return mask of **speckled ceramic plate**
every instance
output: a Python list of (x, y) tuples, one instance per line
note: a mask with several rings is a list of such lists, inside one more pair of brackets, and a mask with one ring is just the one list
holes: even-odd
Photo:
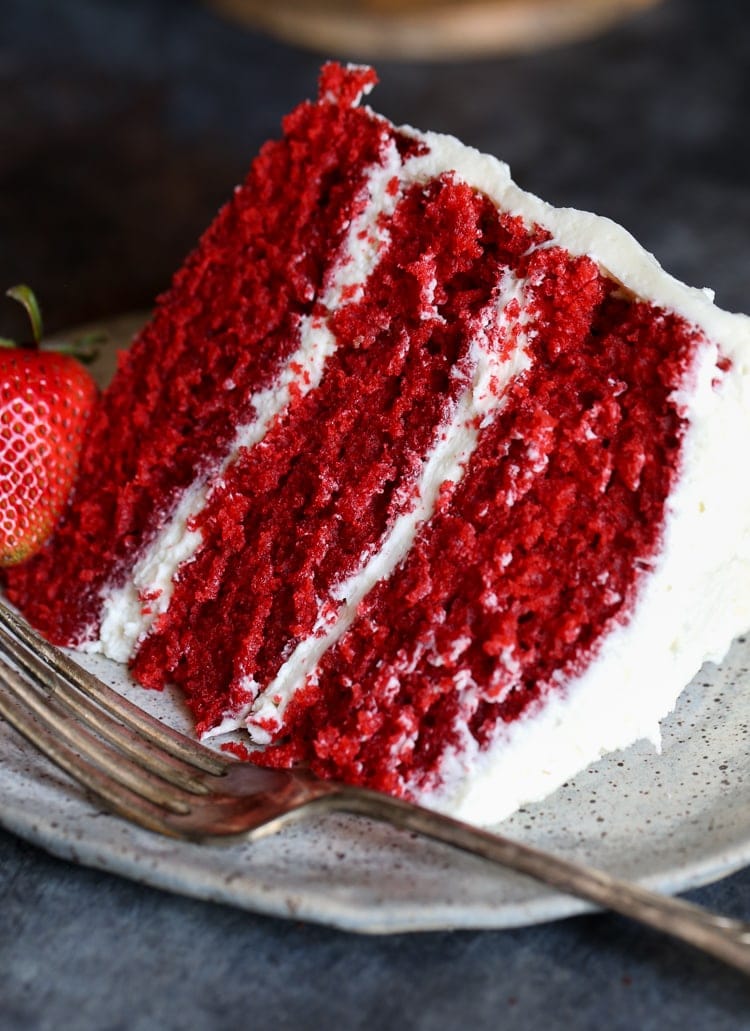
[[(306, 919), (353, 930), (375, 933), (448, 928), (500, 928), (548, 920), (584, 911), (587, 905), (483, 862), (401, 832), (352, 817), (332, 816), (308, 821), (254, 845), (200, 846), (160, 838), (96, 810), (76, 787), (0, 721), (0, 824), (63, 858), (112, 871), (152, 885), (269, 914)], [(665, 891), (675, 892), (714, 880), (750, 863), (750, 641), (738, 641), (721, 667), (706, 667), (683, 694), (676, 710), (664, 723), (662, 753), (644, 743), (602, 759), (542, 803), (525, 808), (502, 825), (503, 833)], [(176, 697), (142, 690), (130, 682), (122, 668), (101, 659), (85, 659), (92, 670), (144, 708), (184, 731), (189, 723)], [(126, 337), (134, 323), (126, 320), (112, 325), (115, 338)]]
[[(155, 886), (271, 914), (313, 920), (366, 933), (459, 927), (505, 927), (556, 918), (582, 911), (586, 905), (470, 857), (362, 819), (334, 816), (312, 820), (255, 844), (218, 847), (177, 843), (142, 831), (91, 806), (81, 792), (0, 721), (0, 824), (62, 857), (112, 871)], [(684, 693), (676, 711), (664, 722), (662, 754), (643, 744), (605, 758), (542, 803), (525, 808), (501, 826), (504, 833), (672, 893), (709, 881), (750, 863), (750, 692), (747, 688), (750, 643), (738, 642), (720, 669), (706, 668)], [(128, 682), (121, 668), (103, 659), (89, 659), (86, 664), (105, 680), (167, 722), (186, 730), (188, 721), (175, 697), (143, 690)]]

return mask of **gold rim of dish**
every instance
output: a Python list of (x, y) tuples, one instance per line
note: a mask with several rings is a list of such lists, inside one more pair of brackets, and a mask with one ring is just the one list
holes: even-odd
[(529, 51), (590, 36), (628, 15), (653, 6), (661, 0), (316, 0), (276, 0), (271, 5), (265, 0), (210, 0), (213, 6), (231, 17), (267, 31), (290, 43), (326, 53), (369, 59), (406, 59), (457, 58)]

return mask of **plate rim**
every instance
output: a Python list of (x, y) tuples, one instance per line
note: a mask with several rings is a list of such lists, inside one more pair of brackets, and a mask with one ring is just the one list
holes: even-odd
[[(97, 819), (130, 832), (131, 851), (119, 852), (113, 844), (66, 834), (64, 828), (32, 816), (20, 806), (15, 811), (0, 804), (0, 826), (33, 845), (62, 860), (115, 875), (173, 894), (235, 907), (266, 916), (305, 921), (345, 931), (368, 935), (436, 932), (451, 929), (474, 930), (499, 930), (525, 927), (600, 911), (601, 907), (540, 885), (541, 891), (530, 900), (510, 902), (497, 909), (464, 904), (461, 918), (451, 905), (394, 909), (345, 903), (331, 896), (321, 904), (289, 891), (253, 881), (252, 876), (232, 879), (230, 887), (221, 888), (218, 877), (206, 876), (207, 868), (196, 869), (189, 864), (155, 863), (137, 848), (137, 837), (145, 832), (112, 814), (97, 812)], [(673, 869), (636, 879), (638, 885), (667, 894), (683, 893), (716, 882), (750, 865), (750, 839), (734, 848), (690, 862)], [(224, 846), (196, 845), (201, 850)]]

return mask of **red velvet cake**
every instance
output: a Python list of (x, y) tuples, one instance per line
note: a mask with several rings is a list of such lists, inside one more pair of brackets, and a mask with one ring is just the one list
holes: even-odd
[(304, 103), (285, 120), (283, 139), (269, 143), (181, 270), (126, 356), (93, 417), (76, 492), (53, 540), (37, 558), (7, 574), (7, 594), (50, 639), (124, 660), (144, 686), (179, 685), (203, 737), (246, 727), (250, 757), (262, 764), (308, 763), (322, 775), (364, 784), (487, 822), (543, 795), (604, 752), (658, 733), (658, 722), (705, 658), (719, 658), (750, 621), (750, 488), (729, 465), (733, 442), (749, 439), (750, 321), (715, 308), (708, 293), (677, 284), (620, 227), (589, 214), (552, 208), (515, 186), (506, 166), (447, 137), (396, 127), (358, 102), (375, 80), (369, 69), (329, 65), (323, 70), (319, 102)]

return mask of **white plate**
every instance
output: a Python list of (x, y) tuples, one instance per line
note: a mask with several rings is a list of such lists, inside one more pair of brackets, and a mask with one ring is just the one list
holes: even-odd
[[(449, 928), (500, 928), (549, 920), (586, 910), (585, 904), (451, 850), (358, 818), (334, 815), (299, 825), (254, 845), (211, 847), (174, 842), (140, 830), (91, 806), (81, 792), (0, 721), (0, 825), (64, 858), (118, 873), (158, 887), (274, 915), (304, 919), (370, 933)], [(645, 743), (603, 759), (539, 805), (529, 806), (502, 824), (503, 833), (665, 891), (679, 891), (708, 882), (750, 864), (750, 644), (742, 638), (719, 668), (707, 666), (682, 695), (676, 711), (664, 722), (662, 754)], [(87, 658), (88, 667), (140, 705), (181, 730), (189, 723), (176, 697), (144, 690), (131, 683), (122, 667), (101, 659)], [(119, 339), (133, 327), (131, 320), (111, 325)]]
[[(177, 843), (140, 830), (91, 806), (79, 791), (4, 724), (0, 723), (0, 824), (60, 856), (174, 891), (233, 904), (268, 914), (312, 920), (339, 927), (371, 933), (447, 928), (509, 927), (556, 918), (582, 911), (586, 905), (482, 862), (400, 832), (352, 817), (332, 816), (302, 824), (256, 844), (214, 847)], [(748, 755), (750, 700), (747, 678), (750, 644), (738, 642), (720, 669), (707, 667), (682, 696), (677, 709), (665, 722), (661, 755), (645, 744), (605, 758), (541, 804), (527, 807), (501, 825), (504, 833), (667, 891), (678, 891), (715, 879), (750, 863), (750, 773)], [(121, 668), (103, 659), (86, 659), (89, 668), (160, 718), (184, 730), (188, 722), (175, 697), (140, 689), (128, 681)]]

